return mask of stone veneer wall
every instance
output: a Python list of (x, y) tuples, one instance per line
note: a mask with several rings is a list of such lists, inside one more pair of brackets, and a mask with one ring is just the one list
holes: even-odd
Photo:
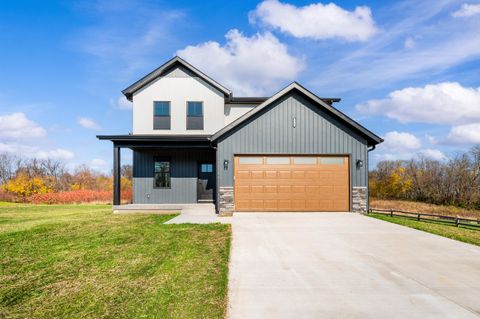
[(352, 196), (352, 208), (353, 212), (360, 213), (366, 213), (367, 211), (367, 187), (353, 187)]
[(233, 212), (234, 210), (234, 188), (230, 186), (222, 186), (220, 187), (219, 188), (219, 209), (219, 214), (228, 214)]

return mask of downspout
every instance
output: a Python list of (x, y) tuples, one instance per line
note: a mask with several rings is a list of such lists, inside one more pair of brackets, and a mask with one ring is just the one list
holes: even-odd
[(366, 165), (367, 171), (367, 214), (369, 211), (369, 207), (370, 209), (369, 202), (370, 191), (369, 186), (369, 157), (368, 153), (376, 149), (376, 145), (372, 145), (370, 149), (369, 147), (367, 150), (367, 161)]

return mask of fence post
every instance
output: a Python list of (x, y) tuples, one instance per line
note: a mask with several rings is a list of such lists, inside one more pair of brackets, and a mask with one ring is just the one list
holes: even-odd
[(420, 221), (420, 214), (417, 214), (417, 221)]
[(390, 217), (393, 217), (393, 209), (390, 209)]
[(458, 215), (455, 219), (455, 223), (456, 227), (459, 227), (459, 220)]

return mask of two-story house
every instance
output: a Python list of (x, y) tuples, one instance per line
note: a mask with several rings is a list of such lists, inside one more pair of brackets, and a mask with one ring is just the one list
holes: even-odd
[(289, 85), (270, 97), (234, 97), (231, 91), (179, 57), (175, 57), (121, 92), (133, 103), (133, 132), (126, 135), (101, 135), (99, 139), (112, 141), (114, 149), (114, 205), (120, 205), (120, 148), (130, 148), (133, 152), (133, 204), (160, 204), (214, 202), (218, 212), (251, 211), (361, 211), (367, 210), (368, 152), (383, 140), (332, 106), (339, 98), (320, 98), (296, 82)]

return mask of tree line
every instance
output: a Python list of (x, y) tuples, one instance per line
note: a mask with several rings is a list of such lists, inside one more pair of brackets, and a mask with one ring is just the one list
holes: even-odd
[[(95, 170), (85, 165), (81, 165), (77, 167), (71, 172), (67, 169), (65, 163), (61, 161), (52, 159), (24, 158), (6, 153), (0, 153), (0, 200), (18, 201), (22, 201), (26, 202), (38, 195), (45, 194), (59, 194), (69, 192), (78, 192), (78, 197), (83, 196), (77, 191), (111, 192), (113, 187), (113, 179), (112, 174), (106, 174)], [(132, 177), (132, 165), (123, 165), (121, 169), (122, 179), (122, 190), (128, 193), (131, 189)], [(71, 196), (68, 198), (76, 198)]]
[(401, 199), (426, 202), (436, 204), (453, 205), (461, 207), (480, 209), (480, 144), (446, 161), (437, 161), (422, 157), (417, 158), (407, 161), (380, 161), (374, 170), (369, 173), (370, 196), (382, 199)]

